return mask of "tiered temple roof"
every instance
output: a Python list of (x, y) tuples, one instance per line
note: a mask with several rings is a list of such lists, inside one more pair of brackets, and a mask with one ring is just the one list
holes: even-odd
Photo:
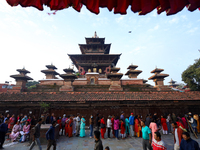
[(46, 79), (57, 79), (55, 76), (60, 74), (56, 72), (55, 69), (57, 69), (54, 65), (50, 64), (52, 65), (47, 65), (45, 66), (49, 69), (45, 70), (42, 70), (40, 71), (46, 75)]
[(137, 76), (143, 71), (139, 70), (134, 70), (139, 66), (135, 65), (131, 65), (126, 69), (129, 69), (129, 71), (126, 71), (128, 72), (124, 75), (128, 75), (129, 78), (137, 78)]
[(147, 79), (149, 80), (153, 80), (155, 82), (155, 86), (164, 86), (163, 79), (164, 81), (164, 78), (169, 76), (169, 74), (162, 74), (161, 72), (165, 70), (163, 69), (156, 68), (152, 71), (150, 72), (155, 74)]
[(116, 66), (121, 54), (109, 54), (110, 52), (110, 48), (111, 44), (105, 44), (105, 38), (99, 38), (95, 31), (95, 33), (94, 37), (90, 38), (86, 38), (86, 44), (79, 44), (80, 49), (82, 54), (68, 54), (73, 63), (79, 71), (82, 75), (83, 74), (89, 70), (94, 70), (92, 69), (96, 68), (97, 72), (101, 74), (105, 74), (109, 72), (111, 67)]
[(15, 79), (16, 80), (18, 79), (23, 80), (27, 80), (25, 81), (30, 80), (34, 80), (30, 77), (25, 75), (28, 73), (31, 73), (29, 71), (24, 68), (22, 69), (18, 69), (16, 70), (20, 73), (18, 74), (9, 76), (11, 77)]
[(171, 84), (168, 86), (175, 88), (180, 85), (175, 83), (177, 82), (171, 79), (169, 83)]

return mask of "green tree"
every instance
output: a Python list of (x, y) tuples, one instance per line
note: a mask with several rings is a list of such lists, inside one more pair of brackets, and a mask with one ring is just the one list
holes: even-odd
[(37, 86), (35, 85), (40, 83), (36, 81), (28, 81), (26, 84), (27, 89), (28, 88), (32, 86)]
[(39, 116), (41, 116), (41, 113), (46, 113), (47, 112), (49, 107), (50, 107), (50, 103), (41, 102), (40, 105), (40, 112)]
[(196, 91), (200, 91), (200, 59), (196, 59), (194, 64), (189, 66), (182, 74), (182, 81), (183, 81), (189, 86), (191, 90)]

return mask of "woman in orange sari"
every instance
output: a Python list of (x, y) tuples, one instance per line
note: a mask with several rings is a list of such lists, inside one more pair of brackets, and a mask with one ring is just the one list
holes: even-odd
[(138, 137), (142, 137), (142, 135), (141, 128), (142, 130), (141, 123), (141, 117), (142, 116), (138, 115)]
[[(139, 123), (138, 116), (137, 114), (135, 117), (134, 123), (135, 121), (134, 128), (134, 137), (138, 137), (136, 135), (136, 133), (138, 133), (138, 127)], [(139, 134), (137, 134), (137, 135), (138, 135)]]
[(72, 137), (73, 125), (73, 120), (72, 116), (70, 116), (68, 126), (68, 134), (69, 138)]

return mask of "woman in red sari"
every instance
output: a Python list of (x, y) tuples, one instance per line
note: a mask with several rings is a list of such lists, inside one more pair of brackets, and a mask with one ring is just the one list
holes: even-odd
[(59, 124), (59, 133), (62, 127), (61, 126), (61, 117), (58, 117), (57, 120), (57, 124)]
[(125, 139), (125, 122), (124, 124), (123, 120), (121, 120), (121, 131), (122, 139)]
[(168, 128), (166, 122), (166, 118), (163, 117), (163, 115), (161, 115), (161, 122), (163, 133), (164, 134), (168, 134)]
[(73, 125), (73, 120), (72, 116), (70, 116), (68, 126), (68, 134), (69, 138), (72, 137)]
[(67, 137), (68, 133), (68, 129), (69, 119), (70, 121), (69, 115), (67, 119), (66, 117), (65, 128), (65, 134)]
[(113, 138), (115, 138), (114, 127), (114, 123), (115, 115), (113, 115), (111, 119), (112, 126), (112, 130)]
[(106, 127), (103, 115), (102, 118), (100, 122), (101, 126), (101, 133), (102, 139), (104, 139), (104, 135), (106, 131)]

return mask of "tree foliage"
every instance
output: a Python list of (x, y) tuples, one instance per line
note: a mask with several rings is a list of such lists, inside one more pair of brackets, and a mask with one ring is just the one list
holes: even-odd
[(189, 66), (182, 74), (182, 81), (183, 81), (189, 86), (191, 90), (196, 91), (200, 91), (200, 59), (196, 59), (194, 64)]
[(28, 88), (32, 86), (34, 86), (34, 88), (36, 84), (39, 84), (39, 82), (35, 81), (28, 81), (26, 84), (27, 89)]

